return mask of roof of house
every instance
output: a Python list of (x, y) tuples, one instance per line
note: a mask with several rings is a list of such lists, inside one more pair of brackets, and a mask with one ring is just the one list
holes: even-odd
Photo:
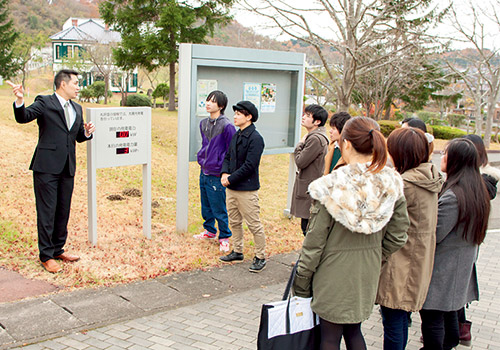
[(57, 41), (61, 40), (68, 41), (93, 41), (105, 44), (112, 42), (121, 42), (121, 37), (120, 33), (108, 29), (102, 24), (102, 20), (89, 18), (91, 19), (79, 19), (77, 26), (72, 26), (65, 29), (60, 32), (50, 36), (50, 40)]

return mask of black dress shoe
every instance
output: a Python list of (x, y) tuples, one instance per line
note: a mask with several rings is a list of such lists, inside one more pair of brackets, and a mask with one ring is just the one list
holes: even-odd
[(241, 253), (234, 252), (234, 250), (232, 250), (228, 255), (220, 257), (219, 259), (224, 262), (241, 261), (244, 259), (244, 255)]
[(256, 257), (255, 256), (252, 264), (249, 269), (250, 272), (256, 272), (256, 273), (260, 272), (265, 268), (266, 264), (266, 260), (264, 259), (260, 259)]

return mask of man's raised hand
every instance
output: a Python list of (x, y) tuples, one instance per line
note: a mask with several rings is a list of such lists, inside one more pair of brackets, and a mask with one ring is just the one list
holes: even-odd
[(16, 96), (18, 100), (23, 100), (24, 96), (24, 90), (21, 84), (15, 84), (9, 80), (6, 80), (6, 83), (12, 87), (14, 95)]

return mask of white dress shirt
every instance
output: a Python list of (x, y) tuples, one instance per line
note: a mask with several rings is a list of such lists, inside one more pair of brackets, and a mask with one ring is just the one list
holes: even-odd
[[(69, 130), (72, 127), (76, 119), (76, 111), (73, 107), (71, 103), (69, 105), (70, 121)], [(55, 94), (59, 101), (64, 112), (64, 107), (65, 105), (69, 100), (68, 101), (56, 93)]]

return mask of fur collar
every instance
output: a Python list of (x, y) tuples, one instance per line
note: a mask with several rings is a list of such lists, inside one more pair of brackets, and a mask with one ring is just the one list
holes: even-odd
[(483, 174), (489, 175), (498, 181), (500, 181), (500, 169), (494, 167), (489, 164), (488, 164), (485, 166), (480, 167), (480, 172)]
[(309, 186), (309, 193), (313, 199), (317, 200), (324, 205), (333, 218), (351, 231), (367, 234), (377, 232), (384, 228), (392, 216), (395, 203), (403, 194), (403, 182), (401, 177), (393, 168), (385, 167), (378, 173), (367, 172), (368, 164), (358, 163), (344, 166), (312, 182)]

